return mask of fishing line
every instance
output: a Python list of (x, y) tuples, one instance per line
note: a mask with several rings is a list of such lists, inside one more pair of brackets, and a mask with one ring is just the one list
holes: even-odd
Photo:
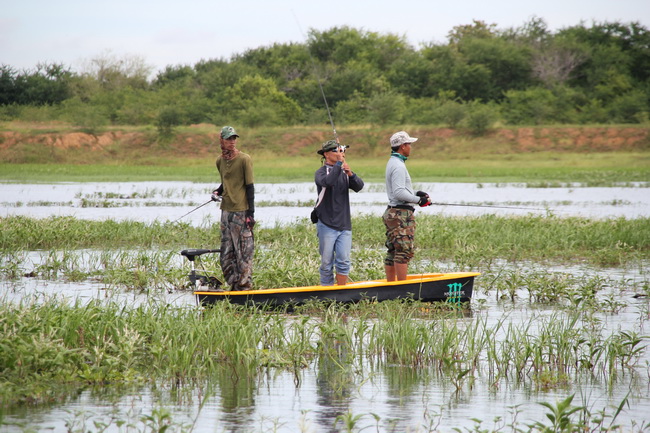
[(540, 208), (522, 207), (508, 206), (486, 205), (460, 204), (461, 203), (440, 203), (432, 202), (431, 205), (448, 206), (455, 206), (478, 207), (496, 208), (509, 209), (532, 210), (537, 210), (544, 211), (551, 210), (549, 209)]
[[(339, 143), (339, 139), (334, 123), (329, 106), (324, 91), (320, 77), (317, 70), (316, 65), (308, 45), (306, 47), (314, 73), (316, 77), (320, 90), (322, 96), (324, 101), (328, 116), (333, 132), (334, 137), (337, 143)], [(298, 19), (296, 15), (292, 10), (295, 19), (299, 29), (304, 39), (307, 40), (306, 34), (303, 31), (301, 27)]]

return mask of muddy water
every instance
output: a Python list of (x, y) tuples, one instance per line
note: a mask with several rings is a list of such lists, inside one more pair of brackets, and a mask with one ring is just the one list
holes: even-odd
[[(209, 203), (186, 216), (186, 214), (209, 200), (213, 185), (184, 182), (123, 182), (119, 183), (79, 183), (44, 185), (28, 184), (0, 184), (0, 216), (15, 215), (27, 215), (40, 218), (52, 215), (70, 215), (82, 219), (131, 219), (145, 221), (180, 221), (198, 225), (215, 223), (219, 218), (218, 204)], [(500, 184), (422, 183), (413, 186), (429, 193), (436, 205), (418, 210), (422, 212), (445, 215), (480, 215), (487, 214), (508, 215), (545, 214), (549, 211), (560, 217), (576, 216), (594, 218), (639, 217), (650, 216), (650, 184), (645, 183), (618, 187), (591, 187), (569, 186), (553, 188), (529, 188), (524, 185)], [(316, 199), (315, 186), (311, 183), (291, 184), (256, 184), (256, 218), (262, 226), (290, 223), (302, 218), (307, 218)], [(386, 196), (383, 184), (370, 183), (359, 193), (351, 193), (352, 214), (382, 215), (386, 205)]]
[[(22, 409), (3, 414), (1, 432), (46, 431), (99, 431), (98, 425), (109, 424), (108, 432), (127, 431), (116, 423), (124, 420), (135, 426), (132, 431), (147, 431), (142, 417), (162, 408), (170, 412), (174, 425), (193, 425), (193, 432), (341, 432), (343, 424), (333, 427), (337, 417), (349, 413), (358, 417), (354, 431), (469, 431), (475, 427), (475, 419), (482, 420), (482, 429), (514, 431), (503, 426), (515, 423), (526, 431), (525, 425), (537, 421), (548, 424), (541, 402), (553, 403), (575, 393), (574, 405), (587, 405), (592, 411), (605, 410), (610, 416), (629, 392), (630, 403), (616, 421), (628, 432), (650, 422), (650, 353), (645, 349), (637, 369), (620, 375), (611, 389), (603, 377), (571, 377), (571, 385), (543, 390), (511, 380), (496, 385), (483, 375), (477, 375), (473, 387), (465, 386), (459, 394), (451, 383), (424, 371), (417, 372), (395, 365), (377, 369), (369, 365), (341, 370), (335, 362), (315, 362), (301, 371), (299, 387), (293, 374), (281, 372), (235, 382), (230, 372), (215, 378), (215, 392), (203, 402), (203, 392), (193, 388), (178, 390), (146, 387), (126, 390), (108, 387), (83, 391), (68, 402), (50, 407)], [(174, 220), (208, 200), (212, 186), (187, 183), (142, 183), (29, 185), (0, 185), (0, 215), (70, 215), (85, 219)], [(527, 188), (515, 185), (421, 184), (416, 187), (430, 192), (435, 202), (527, 208), (523, 209), (463, 206), (435, 206), (421, 211), (447, 215), (490, 214), (509, 215), (546, 212), (546, 207), (558, 216), (582, 216), (596, 218), (650, 216), (650, 200), (647, 185), (616, 188)], [(27, 298), (57, 296), (72, 300), (104, 299), (133, 304), (170, 303), (183, 308), (196, 308), (192, 293), (121, 293), (91, 282), (73, 283), (22, 278), (16, 281), (0, 281), (0, 302), (17, 302)], [(648, 269), (594, 269), (586, 267), (544, 267), (528, 263), (522, 270), (557, 272), (622, 281), (612, 292), (600, 295), (625, 304), (617, 313), (596, 313), (610, 335), (626, 329), (647, 336), (650, 305), (647, 298), (633, 298), (634, 288), (648, 283)], [(282, 185), (257, 185), (258, 218), (263, 225), (285, 224), (308, 216), (315, 194), (312, 184)], [(484, 282), (482, 288), (474, 294), (472, 315), (458, 320), (485, 320), (489, 327), (501, 320), (519, 327), (560, 312), (552, 306), (497, 301), (495, 292)], [(383, 213), (386, 198), (381, 185), (367, 185), (365, 192), (352, 195), (354, 213)], [(219, 210), (211, 203), (182, 219), (197, 225), (215, 222)], [(43, 253), (27, 253), (25, 259), (37, 264)]]

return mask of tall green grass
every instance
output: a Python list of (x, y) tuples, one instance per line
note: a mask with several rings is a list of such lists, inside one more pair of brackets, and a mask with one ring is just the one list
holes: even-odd
[[(500, 259), (516, 262), (524, 260), (585, 261), (600, 265), (622, 265), (648, 259), (650, 255), (650, 218), (620, 218), (600, 220), (546, 216), (501, 217), (493, 215), (473, 217), (448, 217), (423, 214), (418, 215), (416, 236), (417, 260), (431, 263), (440, 260), (453, 260), (460, 269)], [(162, 249), (167, 250), (218, 246), (220, 237), (218, 226), (196, 227), (181, 223), (148, 223), (129, 221), (93, 221), (79, 220), (72, 217), (51, 217), (40, 219), (20, 216), (0, 217), (0, 251), (12, 253), (23, 250), (66, 250), (90, 248), (113, 249), (131, 249), (142, 251)], [(258, 249), (274, 252), (275, 258), (271, 259), (278, 270), (299, 272), (302, 267), (296, 260), (311, 264), (317, 256), (317, 240), (314, 226), (306, 220), (291, 225), (255, 229)], [(384, 249), (384, 227), (379, 217), (366, 215), (353, 218), (353, 245), (360, 269), (379, 265)]]
[(351, 307), (320, 305), (320, 313), (293, 315), (234, 306), (225, 301), (205, 310), (156, 304), (137, 306), (96, 302), (71, 304), (55, 300), (35, 302), (25, 300), (19, 304), (1, 303), (0, 308), (0, 400), (4, 407), (52, 402), (63, 398), (69, 390), (89, 385), (165, 383), (198, 385), (207, 383), (220, 376), (245, 375), (253, 378), (262, 373), (278, 370), (292, 371), (298, 385), (304, 368), (313, 366), (338, 370), (335, 380), (348, 389), (356, 380), (369, 380), (374, 370), (397, 365), (447, 380), (459, 391), (481, 376), (487, 375), (492, 383), (515, 381), (546, 388), (561, 386), (584, 372), (607, 385), (615, 384), (619, 375), (636, 367), (646, 348), (647, 338), (628, 331), (605, 334), (605, 324), (592, 321), (579, 310), (563, 315), (538, 315), (531, 322), (488, 325), (482, 315), (474, 319), (429, 309), (425, 304), (407, 302), (361, 303)]

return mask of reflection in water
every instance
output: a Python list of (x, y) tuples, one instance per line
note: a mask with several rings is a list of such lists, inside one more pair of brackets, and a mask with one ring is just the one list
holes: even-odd
[(237, 366), (224, 366), (224, 369), (216, 375), (215, 382), (219, 385), (220, 407), (222, 413), (220, 419), (229, 432), (245, 432), (250, 431), (250, 426), (254, 421), (253, 416), (255, 412), (255, 396), (257, 392), (256, 385), (256, 374), (248, 369), (239, 365)]
[(326, 335), (321, 340), (320, 354), (317, 361), (316, 388), (318, 406), (317, 413), (317, 422), (323, 429), (322, 431), (335, 433), (341, 431), (336, 425), (339, 417), (344, 417), (350, 412), (351, 394), (351, 388), (355, 382), (351, 371), (354, 360), (350, 353), (349, 343), (344, 337), (340, 338), (335, 335)]

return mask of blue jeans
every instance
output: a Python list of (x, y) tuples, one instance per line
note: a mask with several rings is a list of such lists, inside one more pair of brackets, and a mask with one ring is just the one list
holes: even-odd
[(350, 270), (352, 238), (352, 232), (348, 230), (341, 231), (333, 229), (324, 224), (319, 220), (316, 225), (317, 227), (317, 235), (319, 239), (319, 252), (321, 256), (320, 277), (320, 284), (324, 286), (334, 285), (334, 281), (333, 267), (338, 275), (348, 275)]

